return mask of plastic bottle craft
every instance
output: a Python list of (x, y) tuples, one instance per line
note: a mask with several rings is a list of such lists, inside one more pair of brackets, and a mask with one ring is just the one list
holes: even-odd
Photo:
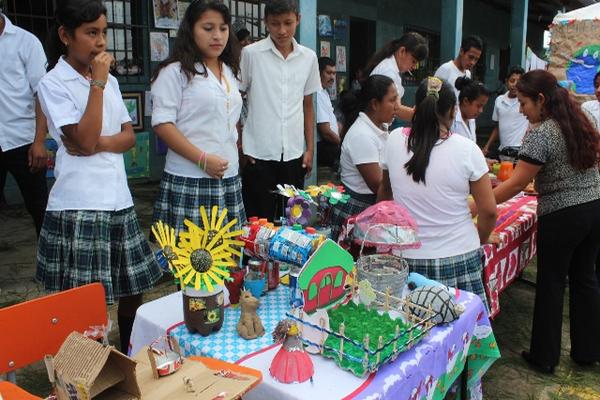
[(299, 332), (296, 324), (291, 320), (287, 319), (279, 322), (273, 333), (273, 338), (275, 342), (281, 342), (282, 346), (273, 359), (270, 366), (269, 371), (273, 378), (282, 383), (301, 383), (313, 378), (314, 368), (311, 358), (305, 351), (303, 344), (299, 337)]

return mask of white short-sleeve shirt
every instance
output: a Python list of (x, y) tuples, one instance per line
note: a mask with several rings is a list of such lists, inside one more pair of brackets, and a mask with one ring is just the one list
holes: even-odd
[[(132, 198), (128, 187), (123, 155), (119, 153), (103, 152), (88, 156), (73, 156), (67, 153), (61, 139), (62, 127), (79, 123), (87, 106), (90, 88), (88, 80), (72, 68), (62, 57), (55, 67), (43, 77), (39, 84), (38, 93), (42, 109), (48, 120), (49, 133), (58, 144), (54, 174), (56, 180), (49, 194), (47, 209), (52, 211), (69, 210), (93, 210), (116, 211), (133, 206)], [(123, 102), (117, 80), (110, 75), (103, 94), (102, 136), (110, 136), (120, 133), (122, 124), (132, 121)]]
[(460, 71), (456, 65), (455, 66), (454, 60), (450, 60), (439, 67), (435, 72), (435, 76), (445, 80), (449, 82), (452, 86), (455, 91), (457, 100), (460, 92), (456, 89), (455, 84), (457, 78), (465, 76), (471, 79), (471, 70)]
[[(339, 131), (338, 126), (337, 119), (334, 113), (334, 110), (327, 90), (323, 88), (317, 92), (317, 103), (316, 122), (317, 124), (324, 123), (329, 123), (329, 127), (335, 134), (339, 135)], [(320, 134), (318, 140), (321, 140)]]
[(505, 147), (520, 147), (529, 125), (527, 118), (519, 111), (520, 105), (517, 97), (513, 98), (508, 97), (508, 92), (496, 98), (492, 116), (492, 120), (498, 122), (500, 144), (499, 148), (502, 149)]
[(241, 60), (241, 70), (242, 82), (239, 89), (248, 93), (248, 115), (243, 130), (242, 142), (244, 154), (261, 160), (288, 161), (301, 157), (305, 149), (304, 130), (304, 116), (303, 101), (305, 96), (315, 94), (321, 87), (317, 57), (314, 51), (293, 41), (293, 51), (285, 59), (277, 49), (270, 36), (262, 40), (243, 48)]
[(0, 38), (0, 150), (7, 151), (32, 143), (35, 135), (35, 107), (34, 96), (37, 91), (37, 87), (40, 80), (45, 74), (47, 61), (42, 45), (37, 37), (31, 33), (14, 25), (4, 14), (0, 14), (0, 18), (4, 18), (5, 26)]
[(415, 259), (433, 259), (449, 257), (469, 252), (479, 248), (480, 243), (476, 227), (472, 221), (467, 201), (470, 190), (470, 183), (478, 180), (489, 171), (485, 159), (480, 149), (471, 141), (461, 136), (453, 134), (447, 139), (438, 141), (431, 153), (425, 176), (426, 184), (416, 182), (408, 175), (404, 166), (414, 154), (407, 149), (409, 129), (399, 128), (391, 133), (384, 152), (382, 167), (388, 170), (394, 200), (408, 210), (415, 219), (418, 227), (418, 237), (422, 245), (420, 249), (411, 249), (403, 251), (403, 256)]
[(455, 115), (455, 119), (451, 128), (452, 132), (467, 138), (475, 143), (477, 139), (476, 136), (476, 120), (472, 119), (464, 120), (460, 111), (459, 107), (457, 107)]
[[(223, 65), (223, 79), (219, 80), (211, 71), (207, 69), (208, 75), (196, 74), (189, 82), (178, 61), (163, 68), (151, 88), (153, 102), (152, 123), (153, 127), (163, 123), (173, 123), (182, 134), (196, 147), (210, 154), (214, 154), (230, 162), (223, 177), (231, 177), (238, 174), (239, 160), (237, 146), (238, 135), (236, 125), (240, 115), (242, 103), (238, 82), (232, 71), (227, 65)], [(165, 171), (173, 175), (196, 178), (206, 178), (211, 177), (199, 168), (197, 164), (169, 149), (166, 158)], [(204, 71), (204, 67), (200, 63), (195, 67), (199, 71)]]
[(351, 190), (360, 194), (374, 194), (364, 180), (357, 166), (363, 164), (380, 163), (381, 159), (388, 136), (388, 132), (380, 129), (374, 124), (366, 114), (360, 112), (358, 117), (347, 132), (342, 143), (340, 160), (341, 174), (341, 181)]
[(400, 71), (396, 61), (394, 55), (393, 55), (381, 61), (373, 70), (369, 75), (383, 75), (391, 78), (394, 82), (397, 88), (399, 97), (402, 98), (405, 91), (402, 82)]
[(587, 111), (594, 117), (595, 121), (595, 125), (597, 129), (600, 129), (600, 102), (597, 100), (593, 100), (585, 102), (584, 102), (581, 107), (585, 110)]

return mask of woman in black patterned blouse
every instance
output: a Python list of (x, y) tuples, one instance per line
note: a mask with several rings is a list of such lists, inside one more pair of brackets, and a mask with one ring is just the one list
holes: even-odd
[(594, 270), (595, 259), (600, 247), (600, 178), (598, 170), (599, 138), (596, 130), (566, 89), (559, 86), (555, 77), (546, 71), (536, 70), (524, 74), (517, 85), (521, 111), (532, 124), (539, 124), (526, 135), (519, 153), (519, 160), (512, 177), (493, 190), (498, 204), (518, 194), (534, 177), (536, 190), (539, 194), (537, 250), (538, 254), (537, 284), (530, 351), (523, 351), (522, 355), (531, 366), (546, 373), (552, 373), (559, 362), (562, 324), (564, 287), (568, 275), (570, 290), (570, 318), (571, 358), (580, 365), (592, 365), (600, 360), (600, 290)]

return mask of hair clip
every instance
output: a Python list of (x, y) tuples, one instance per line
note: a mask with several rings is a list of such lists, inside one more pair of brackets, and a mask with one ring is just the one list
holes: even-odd
[(442, 87), (443, 83), (439, 78), (435, 77), (428, 77), (427, 84), (427, 96), (431, 96), (435, 97), (436, 100), (439, 100), (439, 93)]

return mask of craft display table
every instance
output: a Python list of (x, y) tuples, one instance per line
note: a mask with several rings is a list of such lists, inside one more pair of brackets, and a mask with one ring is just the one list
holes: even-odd
[(485, 263), (483, 273), (483, 278), (490, 308), (490, 319), (496, 317), (500, 311), (499, 295), (515, 280), (519, 277), (524, 269), (536, 254), (537, 218), (536, 212), (537, 206), (537, 196), (518, 196), (498, 206), (498, 218), (494, 232), (499, 235), (500, 241), (499, 245), (487, 244), (483, 246), (485, 257)]
[(158, 336), (168, 334), (176, 338), (186, 355), (201, 355), (238, 363), (262, 371), (264, 381), (252, 391), (245, 395), (244, 399), (415, 399), (443, 399), (452, 384), (467, 365), (469, 394), (472, 399), (481, 399), (480, 378), (500, 355), (486, 312), (480, 299), (471, 293), (456, 291), (457, 301), (465, 306), (465, 311), (458, 320), (448, 325), (435, 327), (423, 340), (372, 375), (360, 378), (338, 368), (333, 361), (317, 356), (312, 356), (315, 372), (313, 382), (287, 385), (274, 381), (268, 371), (272, 359), (280, 345), (273, 345), (270, 334), (279, 320), (284, 319), (289, 303), (289, 288), (282, 286), (262, 297), (259, 313), (267, 333), (259, 339), (247, 341), (237, 335), (236, 327), (240, 313), (239, 308), (226, 307), (224, 325), (220, 331), (207, 337), (189, 333), (183, 322), (182, 298), (181, 293), (175, 293), (145, 304), (138, 309), (132, 333), (131, 352), (135, 354), (141, 347), (148, 344)]

